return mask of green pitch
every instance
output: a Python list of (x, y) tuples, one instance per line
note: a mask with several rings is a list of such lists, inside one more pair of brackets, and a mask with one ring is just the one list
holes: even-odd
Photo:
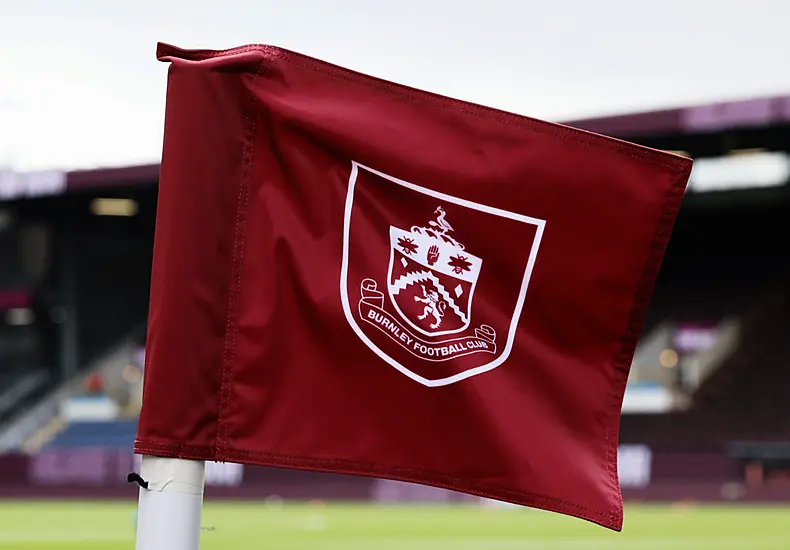
[[(468, 506), (380, 507), (369, 505), (300, 505), (230, 504), (208, 502), (204, 510), (202, 549), (317, 550), (664, 550), (787, 550), (790, 546), (790, 508), (730, 507), (664, 507), (628, 506), (623, 534), (613, 533), (583, 521), (529, 509)], [(134, 548), (133, 503), (64, 502), (0, 502), (0, 550), (110, 550)]]

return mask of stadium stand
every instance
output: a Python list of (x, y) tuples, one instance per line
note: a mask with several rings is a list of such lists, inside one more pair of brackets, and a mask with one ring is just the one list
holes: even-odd
[(730, 441), (743, 439), (784, 440), (790, 439), (790, 426), (787, 421), (790, 416), (790, 348), (788, 340), (788, 328), (790, 324), (790, 292), (783, 295), (771, 296), (770, 301), (744, 322), (743, 335), (736, 351), (695, 392), (692, 405), (688, 411), (667, 413), (662, 415), (624, 415), (621, 426), (621, 440), (625, 442), (641, 442), (654, 448), (697, 449), (723, 448)]
[(80, 448), (84, 447), (107, 448), (131, 448), (134, 440), (137, 424), (136, 420), (113, 420), (111, 421), (78, 421), (70, 423), (45, 446), (46, 449), (59, 448)]
[[(633, 466), (624, 470), (623, 479), (638, 479), (639, 496), (693, 494), (722, 499), (721, 483), (743, 483), (755, 468), (742, 464), (743, 449), (790, 441), (790, 257), (785, 241), (790, 229), (790, 96), (573, 122), (577, 126), (692, 156), (697, 160), (643, 329), (626, 394), (620, 437)], [(14, 260), (0, 264), (0, 452), (12, 450), (51, 456), (66, 452), (73, 467), (79, 468), (81, 454), (104, 448), (130, 454), (141, 397), (147, 297), (155, 220), (158, 165), (67, 173), (61, 186), (51, 186), (52, 175), (42, 176), (40, 193), (33, 189), (37, 177), (25, 176), (24, 194), (0, 201), (0, 253)], [(266, 473), (267, 486), (284, 473)]]

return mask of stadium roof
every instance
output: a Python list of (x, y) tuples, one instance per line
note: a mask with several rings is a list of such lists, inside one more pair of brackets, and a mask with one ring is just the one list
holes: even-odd
[(661, 110), (642, 113), (574, 121), (567, 124), (595, 132), (622, 137), (692, 133), (703, 133), (747, 127), (756, 128), (785, 123), (790, 123), (790, 96), (775, 97), (717, 103), (701, 106)]
[[(566, 122), (567, 125), (599, 133), (627, 139), (638, 139), (644, 137), (709, 133), (742, 128), (758, 129), (775, 125), (790, 124), (790, 95), (765, 98), (716, 103), (703, 106), (695, 106), (572, 121)], [(0, 201), (31, 197), (54, 195), (87, 189), (96, 189), (154, 184), (158, 178), (159, 164), (148, 164), (128, 167), (59, 172), (0, 173)]]

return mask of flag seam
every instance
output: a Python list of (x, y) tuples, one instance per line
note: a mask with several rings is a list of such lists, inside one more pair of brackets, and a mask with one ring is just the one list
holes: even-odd
[[(429, 471), (389, 466), (353, 460), (326, 458), (317, 458), (233, 449), (225, 449), (224, 460), (262, 466), (281, 467), (320, 472), (365, 476), (407, 482), (422, 483), (488, 498), (495, 497), (512, 500), (524, 505), (561, 512), (594, 522), (615, 530), (621, 530), (621, 514), (606, 514), (569, 501), (526, 491), (514, 491), (505, 487)], [(200, 446), (184, 446), (139, 439), (136, 443), (136, 452), (161, 456), (206, 460), (217, 460), (210, 447)]]
[[(249, 202), (249, 184), (252, 168), (254, 138), (257, 122), (254, 106), (255, 98), (253, 92), (248, 90), (248, 95), (244, 118), (244, 136), (241, 154), (241, 166), (231, 262), (229, 278), (230, 282), (228, 294), (227, 314), (225, 332), (216, 436), (215, 437), (215, 458), (220, 459), (227, 453), (228, 415), (228, 407), (232, 385), (233, 372), (235, 363), (237, 338), (237, 324), (239, 313), (246, 234), (247, 215)], [(253, 76), (253, 83), (260, 75), (264, 65), (261, 60)]]
[(621, 517), (622, 498), (618, 478), (617, 460), (619, 429), (619, 422), (625, 390), (633, 356), (659, 271), (675, 220), (683, 198), (689, 171), (688, 168), (675, 177), (665, 194), (662, 208), (634, 299), (620, 348), (614, 360), (613, 373), (615, 378), (611, 395), (611, 404), (607, 415), (604, 420), (605, 430), (606, 458), (610, 476), (612, 507)]
[(326, 63), (286, 50), (277, 50), (274, 55), (297, 66), (318, 72), (352, 83), (363, 84), (358, 80), (350, 77), (354, 75), (368, 81), (366, 86), (417, 102), (426, 102), (431, 100), (442, 108), (500, 123), (547, 134), (558, 139), (566, 140), (586, 146), (608, 150), (613, 150), (624, 155), (675, 170), (685, 159), (679, 159), (675, 162), (656, 156), (664, 154), (656, 150), (651, 156), (651, 150), (645, 150), (643, 146), (575, 128), (519, 115), (505, 111), (468, 102), (390, 82), (371, 76), (327, 64), (326, 69), (288, 59), (289, 55), (318, 64)]
[(442, 95), (366, 74), (280, 47), (260, 44), (254, 44), (219, 51), (195, 50), (186, 53), (196, 59), (206, 59), (234, 55), (254, 51), (264, 54), (261, 63), (265, 62), (268, 56), (281, 59), (297, 66), (325, 74), (334, 78), (364, 85), (395, 95), (418, 102), (433, 101), (443, 108), (521, 128), (547, 133), (559, 139), (569, 140), (583, 145), (616, 151), (631, 157), (643, 160), (679, 172), (692, 163), (689, 159), (612, 137), (565, 125), (526, 116)]

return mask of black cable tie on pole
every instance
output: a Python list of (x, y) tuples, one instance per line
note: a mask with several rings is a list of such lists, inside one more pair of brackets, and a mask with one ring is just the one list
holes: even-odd
[(141, 487), (148, 490), (149, 483), (142, 478), (137, 472), (132, 472), (127, 475), (127, 483), (137, 483)]

